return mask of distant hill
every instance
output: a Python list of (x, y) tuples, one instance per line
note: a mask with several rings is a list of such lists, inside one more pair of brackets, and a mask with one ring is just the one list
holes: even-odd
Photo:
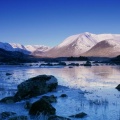
[(0, 62), (9, 63), (13, 63), (13, 64), (25, 62), (29, 62), (34, 59), (33, 58), (33, 57), (29, 55), (27, 55), (21, 52), (15, 51), (7, 51), (3, 49), (0, 48)]
[(119, 55), (120, 55), (120, 42), (119, 42), (115, 40), (106, 40), (102, 41), (98, 43), (89, 50), (81, 55), (89, 57), (91, 56), (98, 57), (115, 57)]

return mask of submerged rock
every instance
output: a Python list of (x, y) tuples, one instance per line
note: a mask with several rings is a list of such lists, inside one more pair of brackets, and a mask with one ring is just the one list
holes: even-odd
[(116, 89), (120, 91), (120, 83), (116, 88)]
[(27, 116), (20, 115), (22, 116), (15, 116), (8, 119), (9, 120), (28, 120)]
[(12, 73), (6, 73), (6, 76), (12, 75)]
[(0, 100), (1, 104), (2, 103), (10, 104), (15, 103), (15, 100), (13, 96), (8, 96), (10, 97), (6, 97)]
[(1, 113), (0, 114), (0, 120), (6, 119), (10, 117), (11, 116), (16, 115), (16, 113), (12, 112), (3, 112)]
[(61, 97), (69, 97), (65, 94), (61, 94), (60, 98)]
[(19, 84), (17, 88), (18, 88), (17, 92), (14, 97), (15, 97), (15, 100), (16, 102), (22, 100), (22, 99), (26, 99), (40, 95), (44, 94), (53, 90), (56, 89), (56, 88), (58, 85), (57, 79), (53, 76), (51, 75), (40, 75), (36, 77), (34, 77), (29, 79), (24, 82), (23, 82), (20, 84)]
[(43, 99), (50, 103), (58, 102), (57, 101), (57, 97), (56, 97), (53, 95), (49, 96), (44, 96), (40, 99)]
[(79, 118), (83, 118), (83, 117), (87, 116), (87, 114), (83, 112), (80, 113), (75, 115), (68, 116), (70, 117)]
[(47, 119), (50, 120), (71, 120), (71, 119), (59, 116), (51, 116)]
[(29, 111), (29, 114), (32, 115), (38, 115), (42, 114), (47, 115), (55, 115), (56, 111), (56, 110), (49, 102), (44, 99), (41, 99), (33, 103)]

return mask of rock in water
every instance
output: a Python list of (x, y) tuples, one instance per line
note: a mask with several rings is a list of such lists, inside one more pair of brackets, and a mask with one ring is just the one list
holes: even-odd
[(40, 99), (43, 99), (50, 103), (56, 103), (57, 101), (57, 97), (56, 97), (53, 95), (49, 96), (44, 96)]
[(51, 116), (47, 119), (50, 120), (71, 120), (71, 119), (59, 116)]
[(47, 115), (55, 115), (56, 111), (56, 110), (49, 102), (44, 99), (41, 99), (33, 103), (29, 111), (29, 114), (32, 115), (38, 115), (42, 114)]
[(27, 116), (20, 115), (22, 116), (17, 116), (9, 118), (8, 120), (28, 120)]
[(116, 88), (119, 92), (120, 90), (120, 83)]
[(18, 90), (14, 97), (15, 97), (15, 100), (16, 102), (21, 100), (26, 99), (40, 95), (44, 94), (53, 90), (56, 89), (56, 88), (58, 85), (57, 79), (53, 76), (51, 75), (39, 75), (39, 76), (31, 78), (25, 81), (18, 85)]
[(3, 112), (1, 113), (0, 114), (0, 120), (3, 120), (9, 118), (11, 116), (13, 116), (17, 114), (13, 112)]
[(61, 97), (65, 98), (63, 97), (69, 97), (65, 94), (61, 94), (60, 98)]
[(68, 116), (70, 117), (79, 118), (85, 118), (83, 117), (87, 116), (87, 114), (83, 112), (80, 113), (75, 115)]
[(85, 61), (87, 62), (83, 65), (86, 66), (92, 66), (90, 61)]

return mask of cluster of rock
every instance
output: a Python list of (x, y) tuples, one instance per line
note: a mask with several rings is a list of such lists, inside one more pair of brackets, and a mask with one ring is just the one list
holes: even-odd
[(28, 120), (27, 116), (23, 116), (23, 115), (18, 116), (15, 112), (4, 112), (0, 113), (0, 120), (7, 120), (5, 119), (10, 120)]
[[(37, 116), (41, 115), (48, 116), (48, 120), (71, 120), (68, 118), (66, 118), (59, 116), (56, 115), (56, 110), (52, 105), (51, 103), (56, 103), (57, 101), (57, 97), (53, 95), (49, 96), (42, 96), (40, 99), (33, 103), (31, 103), (28, 101), (29, 99), (30, 98), (50, 92), (56, 89), (58, 85), (57, 79), (54, 76), (50, 75), (39, 75), (39, 76), (31, 78), (23, 82), (17, 86), (17, 91), (15, 95), (13, 96), (9, 96), (4, 98), (0, 100), (0, 102), (7, 104), (15, 103), (22, 100), (27, 100), (27, 101), (24, 107), (26, 109), (29, 111), (29, 115), (32, 116)], [(12, 112), (7, 112), (9, 111), (0, 113), (0, 119), (2, 120), (6, 119), (11, 120), (28, 120), (28, 117), (26, 116), (18, 116), (16, 113)], [(59, 97), (67, 97), (67, 95), (65, 94), (63, 94)], [(76, 117), (76, 115), (72, 116), (69, 117)], [(78, 117), (82, 117), (84, 116), (80, 116)]]
[(66, 66), (66, 63), (64, 62), (60, 62), (56, 63), (45, 63), (44, 65), (44, 63), (40, 65), (40, 67), (43, 66)]
[(85, 64), (73, 63), (66, 64), (65, 62), (51, 63), (44, 63), (40, 65), (40, 67), (49, 66), (67, 66), (71, 67), (76, 66), (92, 66), (91, 62), (90, 61), (86, 61), (86, 63)]

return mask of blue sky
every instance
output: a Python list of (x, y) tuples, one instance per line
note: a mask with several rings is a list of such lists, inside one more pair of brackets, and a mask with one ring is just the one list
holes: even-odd
[(102, 33), (108, 33), (119, 34), (120, 32), (120, 0), (0, 0), (0, 41), (5, 42), (20, 43), (24, 45), (31, 44), (41, 44), (50, 46), (54, 46), (60, 43), (67, 37), (71, 35), (77, 34), (85, 32), (89, 32), (97, 34)]

